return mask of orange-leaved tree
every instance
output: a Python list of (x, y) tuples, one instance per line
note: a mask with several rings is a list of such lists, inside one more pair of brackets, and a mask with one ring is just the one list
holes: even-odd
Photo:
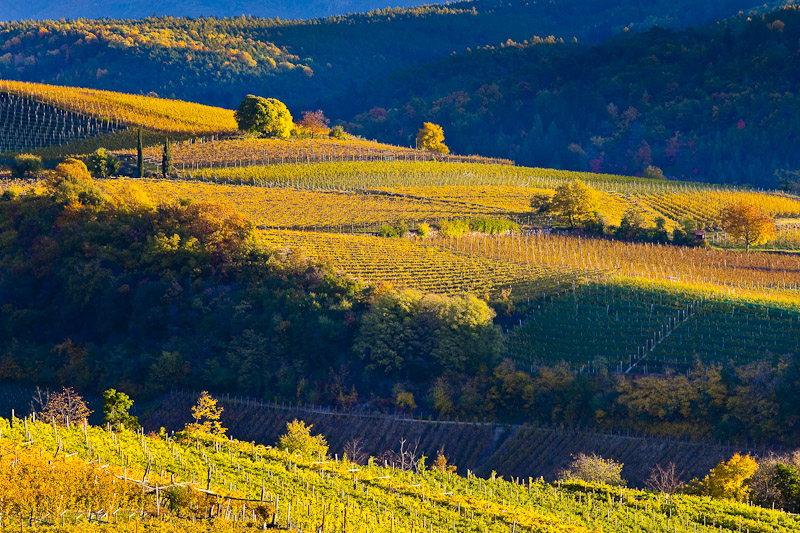
[(774, 220), (756, 205), (745, 201), (741, 201), (727, 206), (720, 213), (722, 225), (726, 232), (735, 239), (742, 239), (749, 253), (751, 245), (766, 244), (774, 235), (776, 230)]

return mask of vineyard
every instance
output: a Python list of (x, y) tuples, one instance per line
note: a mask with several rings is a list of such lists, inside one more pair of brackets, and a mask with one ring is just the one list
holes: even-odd
[(653, 225), (658, 217), (664, 217), (667, 229), (674, 229), (683, 218), (691, 218), (703, 227), (714, 229), (719, 227), (719, 210), (732, 202), (749, 201), (775, 217), (800, 217), (800, 199), (777, 193), (729, 189), (694, 183), (675, 182), (493, 164), (434, 161), (394, 161), (386, 157), (381, 161), (359, 161), (357, 156), (344, 157), (342, 161), (295, 163), (266, 154), (267, 164), (259, 164), (265, 160), (263, 155), (257, 159), (238, 160), (223, 168), (211, 166), (202, 159), (185, 159), (180, 164), (179, 173), (184, 179), (272, 187), (287, 187), (318, 190), (357, 191), (381, 191), (410, 197), (473, 205), (514, 214), (530, 214), (530, 197), (542, 190), (552, 190), (560, 184), (576, 179), (582, 180), (597, 191), (599, 210), (609, 224), (618, 225), (625, 211), (631, 209), (641, 212), (649, 225)]
[[(567, 483), (550, 484), (530, 479), (479, 478), (469, 472), (462, 476), (422, 467), (416, 473), (376, 461), (360, 464), (328, 457), (295, 455), (271, 447), (233, 440), (198, 437), (178, 441), (165, 435), (148, 437), (126, 430), (115, 432), (88, 426), (60, 427), (29, 418), (0, 419), (5, 483), (0, 483), (3, 526), (36, 530), (53, 524), (68, 530), (97, 526), (129, 531), (146, 521), (149, 531), (180, 527), (183, 520), (176, 517), (174, 493), (190, 495), (184, 511), (216, 528), (257, 528), (268, 523), (301, 531), (401, 532), (426, 531), (441, 533), (448, 531), (491, 532), (525, 531), (578, 532), (600, 530), (647, 532), (713, 532), (746, 530), (759, 533), (793, 531), (799, 527), (797, 516), (740, 504), (682, 495), (670, 496), (630, 489)], [(80, 479), (94, 480), (88, 487)]]
[[(266, 231), (260, 233), (261, 242), (268, 246), (300, 254), (316, 262), (324, 263), (345, 274), (366, 284), (388, 283), (399, 288), (411, 288), (427, 292), (450, 294), (466, 292), (487, 296), (509, 287), (515, 298), (529, 298), (559, 292), (584, 280), (604, 275), (602, 271), (545, 268), (490, 259), (477, 255), (455, 253), (421, 242), (404, 239), (387, 239), (378, 237), (304, 232)], [(387, 263), (387, 257), (395, 259)]]
[[(420, 420), (404, 416), (329, 410), (324, 408), (295, 406), (227, 396), (219, 399), (224, 408), (224, 422), (241, 441), (274, 442), (284, 430), (287, 422), (295, 418), (305, 420), (326, 436), (332, 452), (343, 455), (346, 445), (354, 439), (360, 439), (366, 453), (375, 456), (394, 448), (402, 438), (414, 443), (425, 456), (432, 457), (441, 449), (462, 476), (471, 471), (488, 478), (493, 470), (505, 477), (543, 477), (552, 481), (577, 453), (596, 452), (624, 463), (623, 475), (633, 486), (643, 486), (652, 465), (674, 462), (689, 476), (699, 476), (736, 451), (760, 453), (746, 446), (736, 446), (616, 433), (600, 433), (568, 427), (542, 427), (499, 425), (494, 423)], [(197, 395), (177, 390), (158, 401), (158, 407), (145, 421), (147, 426), (179, 429)]]
[[(289, 140), (248, 138), (219, 140), (204, 142), (184, 142), (176, 145), (173, 154), (173, 163), (181, 174), (191, 173), (201, 169), (218, 169), (232, 167), (238, 168), (267, 165), (330, 162), (402, 161), (409, 162), (434, 161), (512, 165), (511, 161), (494, 159), (475, 156), (441, 155), (425, 151), (358, 139), (341, 140), (326, 138), (293, 139)], [(145, 150), (145, 157), (160, 162), (161, 147), (152, 147)], [(128, 150), (120, 153), (134, 155), (133, 151)]]
[[(631, 373), (663, 372), (665, 368), (688, 370), (699, 360), (704, 364), (721, 363), (748, 364), (770, 356), (797, 353), (796, 339), (800, 337), (800, 311), (796, 305), (787, 305), (783, 302), (728, 294), (690, 286), (648, 282), (641, 280), (620, 279), (604, 283), (585, 284), (563, 295), (554, 297), (535, 311), (509, 336), (507, 348), (509, 355), (523, 368), (534, 365), (566, 362), (579, 371)], [(552, 328), (553, 322), (561, 325), (556, 333)]]
[[(232, 110), (218, 108), (187, 102), (89, 89), (56, 86), (32, 83), (4, 80), (0, 82), (0, 93), (11, 94), (29, 101), (39, 102), (59, 109), (93, 117), (114, 124), (115, 129), (135, 126), (154, 131), (175, 134), (209, 135), (227, 133), (235, 133), (237, 129)], [(45, 112), (35, 119), (46, 122), (50, 118)]]

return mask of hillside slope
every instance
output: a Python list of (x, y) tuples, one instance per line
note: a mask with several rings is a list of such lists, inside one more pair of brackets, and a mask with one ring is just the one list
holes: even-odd
[(655, 25), (674, 27), (708, 23), (752, 6), (752, 0), (714, 0), (698, 5), (687, 0), (640, 3), (632, 0), (548, 1), (466, 0), (443, 5), (404, 10), (386, 10), (368, 14), (307, 21), (248, 18), (229, 19), (152, 17), (141, 20), (100, 20), (17, 22), (0, 24), (0, 78), (87, 86), (124, 92), (155, 92), (163, 96), (234, 108), (248, 92), (283, 99), (297, 115), (303, 110), (321, 107), (337, 119), (359, 111), (359, 102), (352, 99), (352, 90), (369, 85), (391, 73), (447, 56), (456, 51), (496, 44), (512, 39), (520, 42), (535, 35), (577, 38), (582, 42), (598, 42), (627, 28), (646, 29)]
[(507, 481), (494, 475), (485, 480), (470, 473), (462, 477), (433, 467), (401, 468), (402, 462), (360, 464), (307, 453), (301, 449), (294, 453), (258, 444), (201, 435), (146, 436), (126, 430), (114, 432), (88, 426), (67, 428), (28, 419), (0, 419), (2, 464), (20, 468), (2, 468), (3, 518), (44, 529), (59, 516), (59, 531), (81, 531), (95, 523), (95, 529), (138, 531), (142, 521), (147, 531), (196, 531), (199, 518), (204, 531), (237, 531), (265, 529), (268, 522), (286, 529), (383, 533), (421, 531), (452, 531), (504, 533), (515, 530), (560, 533), (624, 530), (639, 533), (665, 530), (676, 533), (747, 530), (753, 533), (789, 532), (800, 527), (796, 515), (705, 497), (671, 495), (579, 482), (551, 484), (532, 479)]
[(800, 35), (800, 9), (789, 8), (761, 17), (742, 16), (723, 23), (681, 31), (659, 29), (615, 39), (594, 47), (544, 42), (509, 43), (503, 47), (462, 54), (397, 75), (361, 94), (368, 110), (356, 116), (354, 128), (362, 134), (396, 142), (407, 141), (423, 119), (443, 125), (447, 141), (456, 151), (509, 158), (525, 165), (639, 175), (650, 165), (660, 166), (670, 178), (776, 187), (775, 171), (798, 169), (800, 161), (795, 145), (800, 132), (800, 109), (794, 96), (800, 89), (796, 57)]
[(304, 19), (315, 18), (381, 9), (388, 7), (419, 5), (426, 2), (419, 0), (316, 0), (311, 1), (285, 0), (256, 1), (252, 0), (233, 0), (215, 1), (179, 0), (166, 3), (151, 0), (143, 1), (121, 0), (105, 1), (101, 3), (86, 1), (63, 3), (50, 0), (34, 0), (24, 3), (14, 3), (5, 7), (0, 16), (1, 21), (26, 20), (97, 18), (141, 18), (151, 16), (155, 13), (162, 15), (192, 17), (234, 17), (245, 15), (270, 18), (293, 19)]

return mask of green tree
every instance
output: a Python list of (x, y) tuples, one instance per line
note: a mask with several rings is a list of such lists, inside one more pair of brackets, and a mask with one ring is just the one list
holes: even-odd
[(324, 457), (327, 455), (328, 447), (325, 437), (321, 435), (311, 436), (310, 431), (313, 425), (307, 425), (302, 421), (295, 419), (291, 422), (287, 423), (287, 432), (280, 437), (278, 445), (280, 449), (286, 449), (291, 453), (297, 453), (309, 457)]
[(638, 209), (631, 207), (626, 210), (623, 215), (619, 226), (616, 233), (619, 238), (624, 239), (633, 240), (639, 237), (646, 222), (643, 213)]
[(800, 506), (800, 472), (794, 467), (779, 462), (775, 467), (775, 486), (780, 492), (786, 506), (789, 510), (796, 511)]
[(118, 173), (120, 167), (120, 163), (118, 159), (115, 155), (104, 148), (98, 148), (95, 152), (90, 155), (87, 163), (87, 167), (94, 178), (102, 178), (114, 175)]
[(287, 107), (279, 100), (272, 98), (265, 98), (252, 95), (247, 95), (235, 112), (235, 118), (240, 130), (259, 134), (266, 137), (272, 137), (284, 139), (289, 138), (294, 126), (292, 117)]
[(597, 200), (595, 191), (585, 183), (579, 180), (574, 180), (568, 183), (565, 183), (556, 187), (552, 200), (552, 211), (559, 216), (568, 220), (571, 227), (575, 227), (577, 223), (584, 221), (593, 214), (597, 204)]
[(353, 349), (367, 361), (368, 370), (380, 372), (393, 372), (412, 381), (421, 382), (429, 381), (445, 372), (475, 372), (482, 365), (490, 365), (499, 360), (501, 336), (493, 321), (495, 313), (485, 302), (472, 295), (450, 297), (407, 290), (401, 292), (385, 291), (376, 296), (364, 317)]
[(332, 128), (328, 133), (328, 137), (338, 140), (347, 140), (347, 135), (345, 131), (342, 126), (338, 125)]
[(144, 177), (144, 170), (143, 147), (143, 132), (140, 126), (137, 133), (137, 177), (142, 178)]
[(440, 154), (447, 154), (451, 151), (444, 143), (444, 135), (442, 126), (428, 122), (425, 122), (419, 131), (416, 140), (418, 149), (424, 150)]
[(168, 138), (167, 138), (164, 143), (162, 155), (162, 177), (166, 180), (171, 174), (173, 169), (172, 156), (172, 146)]
[(14, 159), (12, 167), (12, 176), (18, 178), (22, 178), (30, 176), (35, 176), (42, 172), (43, 169), (43, 165), (41, 157), (31, 154), (19, 154)]
[(134, 430), (141, 427), (137, 417), (130, 415), (129, 411), (133, 404), (133, 400), (126, 394), (120, 391), (113, 389), (109, 389), (103, 392), (103, 410), (105, 417), (105, 423), (110, 425), (113, 429), (117, 430), (124, 428)]

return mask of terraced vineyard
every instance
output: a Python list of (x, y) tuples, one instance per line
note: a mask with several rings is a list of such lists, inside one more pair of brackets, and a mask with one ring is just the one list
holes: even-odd
[(374, 194), (287, 188), (251, 187), (247, 186), (179, 181), (118, 179), (102, 181), (100, 186), (109, 193), (121, 190), (130, 185), (138, 185), (155, 200), (166, 201), (191, 198), (197, 201), (222, 203), (245, 215), (261, 228), (324, 229), (350, 233), (360, 232), (366, 229), (376, 231), (378, 226), (385, 223), (407, 222), (412, 223), (485, 215), (498, 214), (494, 210), (466, 204), (460, 204), (375, 193)]
[(13, 94), (25, 99), (43, 103), (57, 108), (126, 126), (135, 126), (154, 131), (176, 134), (211, 135), (225, 133), (235, 133), (237, 129), (233, 111), (194, 103), (105, 91), (4, 80), (0, 80), (0, 93)]
[(125, 126), (114, 122), (65, 110), (9, 93), (0, 93), (0, 154), (20, 152), (60, 145), (94, 136), (107, 134), (122, 130)]
[[(315, 429), (326, 436), (332, 452), (342, 457), (346, 445), (354, 439), (360, 439), (364, 453), (379, 457), (383, 452), (396, 448), (401, 438), (418, 447), (418, 452), (433, 458), (440, 449), (463, 476), (472, 471), (483, 477), (490, 477), (492, 470), (507, 478), (543, 477), (548, 480), (555, 480), (560, 470), (566, 467), (574, 454), (596, 452), (624, 463), (623, 476), (634, 486), (642, 486), (648, 476), (650, 465), (674, 462), (689, 476), (699, 476), (735, 452), (760, 452), (751, 448), (655, 437), (633, 436), (611, 432), (599, 433), (566, 427), (558, 428), (498, 425), (493, 423), (417, 420), (405, 417), (331, 410), (320, 408), (291, 406), (244, 398), (222, 397), (219, 404), (225, 407), (224, 422), (234, 435), (241, 440), (260, 442), (274, 442), (284, 432), (286, 423), (295, 418), (314, 424)], [(177, 391), (159, 400), (159, 406), (145, 422), (150, 427), (180, 428), (198, 394), (184, 391)]]
[[(745, 296), (736, 296), (689, 286), (647, 282), (640, 280), (614, 280), (605, 283), (587, 284), (543, 304), (509, 335), (507, 352), (521, 367), (566, 362), (576, 370), (594, 372), (642, 373), (663, 371), (665, 367), (688, 369), (698, 360), (705, 364), (720, 363), (748, 364), (773, 355), (798, 354), (796, 339), (800, 337), (800, 309), (779, 299), (772, 301)], [(552, 329), (554, 322), (559, 324), (558, 332)]]
[(465, 291), (487, 296), (509, 286), (516, 298), (535, 297), (561, 291), (585, 280), (604, 275), (601, 270), (553, 269), (493, 260), (476, 255), (443, 250), (439, 247), (404, 239), (387, 239), (378, 237), (289, 231), (264, 231), (259, 234), (262, 242), (269, 246), (300, 254), (314, 261), (325, 263), (353, 278), (368, 284), (389, 283), (398, 288), (411, 288), (434, 293), (455, 294)]
[[(187, 527), (193, 519), (177, 519), (167, 494), (177, 489), (202, 496), (197, 505), (189, 507), (195, 518), (210, 519), (206, 526), (215, 531), (261, 528), (266, 522), (303, 531), (341, 528), (354, 533), (430, 531), (499, 532), (537, 530), (577, 533), (600, 530), (695, 532), (705, 533), (746, 530), (756, 533), (786, 532), (800, 527), (797, 516), (739, 504), (678, 495), (667, 498), (660, 494), (627, 489), (569, 483), (553, 485), (531, 479), (510, 481), (494, 476), (485, 480), (468, 473), (463, 477), (430, 469), (413, 472), (374, 464), (364, 465), (318, 457), (307, 457), (241, 441), (198, 437), (181, 441), (158, 437), (147, 437), (128, 431), (114, 433), (92, 427), (62, 428), (30, 419), (0, 420), (4, 464), (26, 466), (20, 469), (2, 468), (14, 478), (0, 487), (4, 492), (2, 518), (10, 523), (40, 523), (33, 530), (58, 523), (62, 530), (71, 531), (98, 521), (97, 529), (115, 530), (134, 531), (144, 522), (149, 530), (165, 531), (167, 527)], [(93, 478), (93, 496), (78, 503), (71, 499), (80, 495), (81, 483), (64, 486), (55, 481), (20, 490), (35, 477), (51, 480), (54, 467), (63, 473), (62, 480), (80, 476)]]
[[(323, 138), (282, 140), (278, 139), (231, 139), (202, 142), (185, 142), (175, 146), (173, 163), (182, 175), (202, 169), (217, 169), (232, 167), (249, 167), (259, 165), (293, 164), (327, 162), (405, 161), (409, 162), (432, 161), (463, 162), (511, 165), (512, 161), (472, 156), (446, 155), (434, 154), (430, 152), (358, 139), (342, 140)], [(161, 152), (159, 147), (152, 147), (145, 150), (145, 156), (155, 161), (160, 161)], [(122, 152), (133, 156), (133, 151)]]
[(644, 243), (631, 243), (600, 238), (572, 236), (559, 234), (531, 234), (496, 236), (472, 235), (462, 239), (445, 238), (431, 239), (432, 243), (444, 249), (462, 251), (500, 260), (516, 262), (520, 264), (575, 269), (606, 270), (620, 277), (667, 281), (737, 292), (767, 292), (795, 301), (800, 291), (800, 256), (793, 254), (749, 254), (702, 248), (692, 248)]

